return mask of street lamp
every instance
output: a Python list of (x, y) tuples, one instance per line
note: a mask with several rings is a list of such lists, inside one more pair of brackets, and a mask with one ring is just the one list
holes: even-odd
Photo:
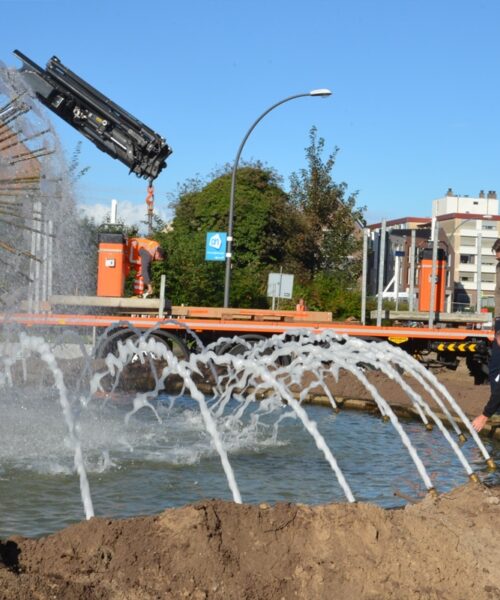
[(467, 219), (462, 219), (460, 223), (456, 226), (454, 228), (449, 234), (445, 231), (446, 234), (448, 238), (451, 238), (457, 230), (461, 227), (466, 223), (471, 221), (484, 220), (489, 220), (493, 218), (493, 215), (487, 214), (483, 214), (481, 215), (475, 215), (471, 217), (465, 218)]
[(251, 133), (258, 123), (270, 112), (277, 107), (287, 102), (297, 98), (309, 96), (318, 97), (327, 97), (333, 93), (327, 89), (316, 89), (306, 93), (298, 94), (290, 96), (274, 104), (264, 112), (256, 119), (247, 132), (240, 145), (234, 163), (232, 173), (230, 196), (229, 217), (226, 251), (225, 286), (224, 287), (224, 306), (226, 309), (229, 305), (230, 284), (231, 276), (231, 267), (233, 232), (234, 208), (234, 203), (236, 183), (236, 174), (241, 153), (246, 142)]

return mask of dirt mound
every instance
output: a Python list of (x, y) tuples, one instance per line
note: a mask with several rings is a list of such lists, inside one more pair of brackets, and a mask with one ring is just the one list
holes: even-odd
[(286, 504), (252, 506), (220, 501), (208, 501), (178, 509), (170, 509), (157, 516), (114, 521), (95, 518), (36, 541), (17, 537), (0, 543), (0, 598), (8, 600), (57, 598), (99, 600), (179, 599), (250, 599), (269, 600), (297, 598), (318, 599), (332, 598), (343, 599), (489, 599), (500, 598), (499, 548), (495, 535), (500, 522), (500, 489), (469, 484), (435, 499), (428, 497), (419, 503), (400, 510), (385, 510), (370, 504), (336, 504), (314, 507)]

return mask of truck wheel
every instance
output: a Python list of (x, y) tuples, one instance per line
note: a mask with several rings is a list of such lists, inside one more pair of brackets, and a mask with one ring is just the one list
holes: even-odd
[[(138, 333), (127, 329), (120, 329), (110, 332), (104, 339), (100, 340), (95, 349), (94, 354), (95, 358), (105, 358), (111, 352), (116, 354), (118, 349), (118, 342), (124, 342), (129, 338), (138, 339)], [(149, 336), (166, 345), (171, 352), (178, 358), (182, 360), (189, 360), (189, 351), (186, 345), (182, 339), (176, 335), (167, 331), (156, 331)]]
[[(248, 350), (248, 346), (246, 344), (252, 346), (263, 341), (265, 341), (270, 338), (263, 335), (257, 334), (244, 334), (237, 337), (245, 341), (242, 342), (238, 341), (225, 343), (218, 351), (217, 354), (221, 355), (225, 354), (238, 355), (242, 355)], [(287, 366), (290, 362), (290, 356), (283, 356), (278, 359), (277, 364), (279, 366)]]
[(241, 355), (248, 351), (248, 346), (244, 343), (246, 342), (250, 347), (258, 343), (267, 339), (265, 336), (257, 334), (244, 334), (239, 336), (238, 336), (242, 341), (230, 341), (220, 347), (217, 352), (218, 355), (230, 354), (233, 355)]

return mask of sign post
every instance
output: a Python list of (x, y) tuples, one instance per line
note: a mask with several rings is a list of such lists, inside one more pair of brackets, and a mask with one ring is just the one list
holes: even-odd
[(224, 232), (208, 232), (206, 236), (205, 261), (225, 261), (226, 257), (226, 252), (227, 234)]
[(272, 310), (275, 310), (275, 300), (280, 298), (291, 299), (293, 295), (293, 284), (294, 276), (290, 274), (283, 274), (281, 270), (280, 273), (269, 273), (268, 279), (267, 296), (272, 298)]

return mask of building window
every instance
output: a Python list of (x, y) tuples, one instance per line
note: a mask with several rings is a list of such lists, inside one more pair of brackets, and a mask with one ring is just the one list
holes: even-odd
[(463, 264), (475, 264), (475, 257), (472, 255), (464, 254), (460, 254), (460, 263)]
[(460, 275), (460, 281), (465, 282), (470, 282), (474, 281), (474, 277), (469, 275)]

